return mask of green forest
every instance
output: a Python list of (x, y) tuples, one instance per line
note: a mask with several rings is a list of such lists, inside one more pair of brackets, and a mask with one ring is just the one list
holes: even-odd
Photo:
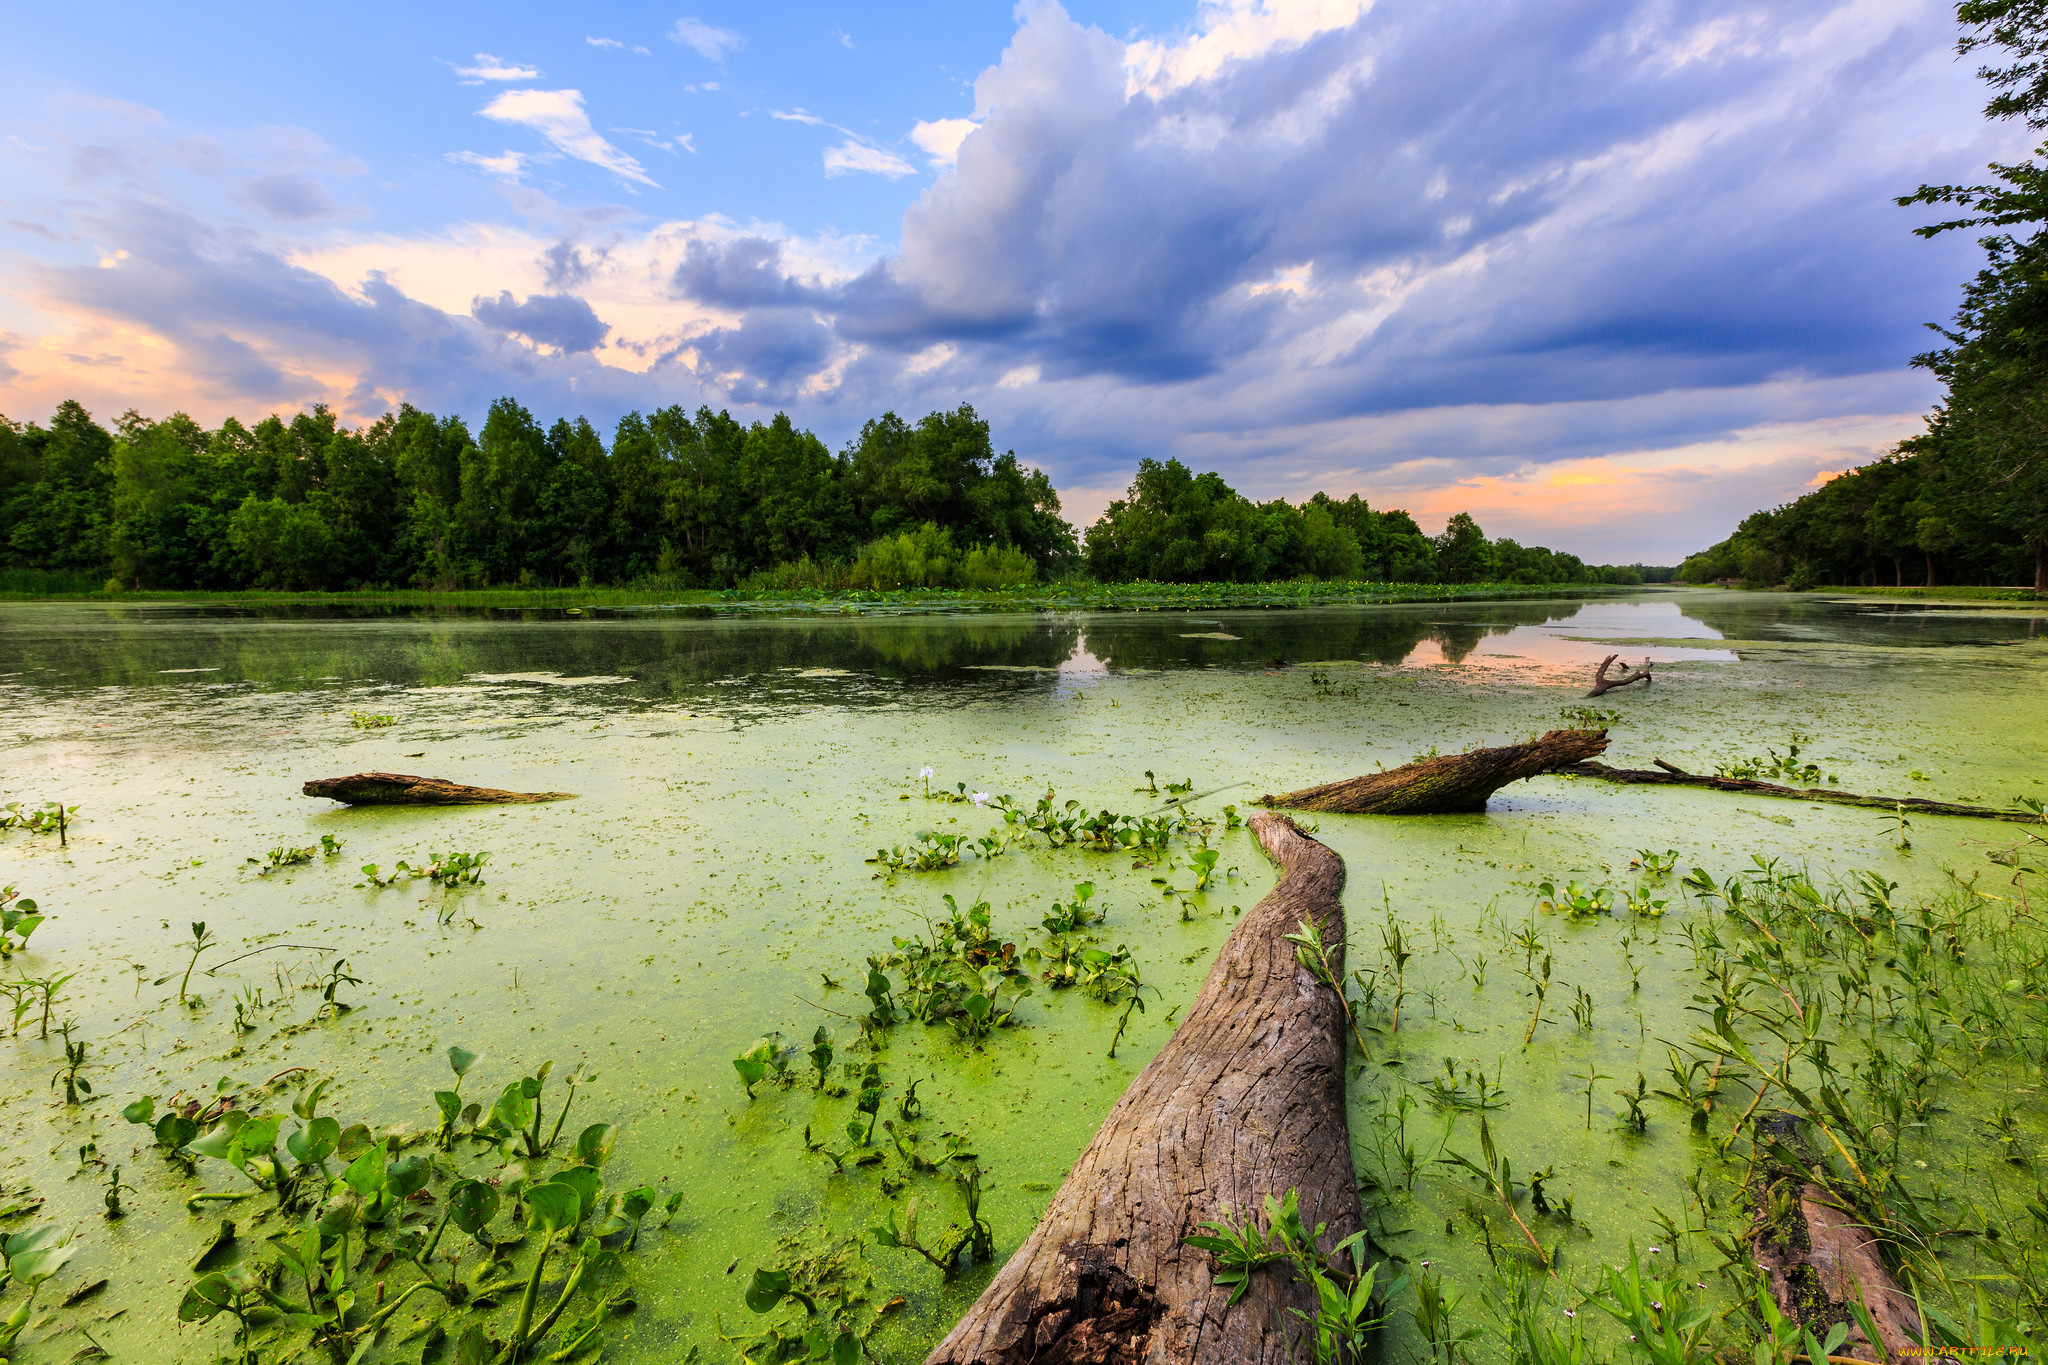
[(75, 401), (62, 404), (46, 425), (0, 420), (0, 585), (14, 591), (446, 588), (621, 585), (768, 590), (951, 587), (990, 591), (1050, 579), (1257, 582), (1310, 578), (1347, 581), (1571, 583), (1643, 581), (1640, 569), (1593, 569), (1570, 555), (1493, 540), (1463, 514), (1432, 539), (1402, 510), (1374, 511), (1359, 497), (1252, 503), (1214, 473), (1194, 474), (1178, 461), (1143, 461), (1127, 496), (1078, 539), (1046, 474), (994, 449), (988, 424), (967, 405), (907, 423), (891, 412), (873, 420), (838, 454), (783, 415), (750, 426), (707, 408), (627, 414), (607, 442), (585, 418), (544, 427), (520, 403), (502, 398), (473, 435), (463, 420), (405, 407), (357, 430), (344, 429), (326, 408), (209, 430), (182, 414), (154, 421), (130, 411), (108, 430)]
[[(1963, 299), (1950, 325), (1935, 327), (1944, 344), (1913, 359), (1942, 382), (1944, 393), (1922, 433), (1904, 441), (1885, 458), (1839, 476), (1790, 504), (1749, 515), (1730, 538), (1684, 561), (1678, 576), (1692, 583), (1737, 579), (1754, 586), (2023, 584), (2048, 593), (2048, 168), (2033, 158), (2014, 165), (1991, 164), (1995, 184), (1922, 186), (1899, 205), (1949, 205), (1957, 216), (1914, 229), (1922, 237), (1987, 227), (1999, 230), (1980, 238), (1987, 263), (1963, 288)], [(2041, 0), (1965, 0), (1956, 10), (1966, 30), (1957, 50), (1993, 56), (1979, 71), (1994, 92), (1984, 111), (1991, 120), (2019, 119), (2036, 132), (2048, 127), (2048, 10)]]

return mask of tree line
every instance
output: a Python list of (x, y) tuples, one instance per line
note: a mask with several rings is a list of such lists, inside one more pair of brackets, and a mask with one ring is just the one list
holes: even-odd
[[(1885, 458), (1842, 475), (1788, 505), (1750, 515), (1728, 539), (1684, 561), (1679, 576), (1691, 583), (1735, 578), (1757, 585), (2032, 584), (2048, 593), (2048, 226), (2048, 143), (2016, 165), (1992, 164), (1994, 184), (1923, 186), (1898, 204), (1951, 205), (1959, 215), (1914, 230), (1923, 237), (1988, 226), (1999, 230), (1979, 238), (1987, 262), (1967, 284), (1952, 324), (1935, 328), (1946, 344), (1913, 358), (1941, 381), (1944, 391), (1923, 432), (1902, 442)], [(2040, 0), (1963, 0), (1958, 52), (1996, 54), (1978, 73), (1995, 91), (1984, 112), (1991, 119), (2019, 118), (2037, 132), (2048, 125), (2048, 7)]]
[(1672, 570), (1642, 566), (1590, 566), (1573, 555), (1506, 539), (1490, 540), (1469, 513), (1454, 514), (1441, 535), (1428, 537), (1406, 510), (1375, 511), (1356, 493), (1341, 501), (1321, 492), (1299, 504), (1250, 501), (1213, 472), (1197, 475), (1177, 459), (1142, 459), (1132, 485), (1085, 533), (1086, 567), (1098, 581), (1259, 582), (1302, 578), (1399, 583), (1508, 582), (1526, 584), (1639, 583), (1670, 579)]
[(908, 423), (890, 413), (868, 423), (838, 455), (783, 416), (746, 426), (725, 413), (674, 407), (621, 418), (608, 445), (587, 419), (559, 420), (545, 429), (512, 398), (495, 401), (474, 437), (462, 419), (405, 407), (359, 429), (343, 429), (325, 407), (247, 426), (231, 418), (211, 432), (182, 414), (154, 421), (129, 412), (108, 431), (75, 402), (63, 402), (46, 427), (0, 420), (0, 567), (112, 580), (122, 587), (224, 589), (597, 584), (655, 580), (673, 586), (728, 586), (785, 563), (851, 565), (878, 544), (943, 540), (957, 572), (969, 560), (999, 566), (1013, 580), (1056, 569), (1075, 555), (1075, 539), (1047, 475), (993, 450), (987, 425), (967, 405)]
[(1143, 460), (1128, 493), (1078, 539), (1046, 474), (994, 449), (988, 425), (967, 405), (909, 423), (887, 412), (836, 454), (785, 415), (748, 425), (708, 408), (627, 414), (607, 442), (585, 418), (544, 427), (514, 399), (502, 398), (473, 436), (462, 419), (404, 407), (356, 430), (342, 427), (327, 408), (207, 429), (181, 413), (158, 421), (130, 412), (106, 429), (75, 401), (61, 404), (46, 426), (0, 419), (0, 567), (15, 584), (205, 590), (627, 584), (755, 589), (953, 587), (996, 589), (1074, 573), (1105, 581), (1270, 581), (1301, 578), (1354, 581), (1571, 583), (1644, 581), (1641, 568), (1593, 567), (1568, 554), (1488, 538), (1467, 514), (1432, 538), (1404, 510), (1373, 510), (1359, 496), (1253, 503), (1213, 472), (1196, 475), (1178, 460)]

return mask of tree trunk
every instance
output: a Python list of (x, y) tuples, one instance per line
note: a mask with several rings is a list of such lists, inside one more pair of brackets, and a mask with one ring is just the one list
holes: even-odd
[(1925, 555), (1926, 561), (1926, 578), (1924, 586), (1930, 588), (1935, 586), (1935, 571), (1932, 551), (1926, 551)]
[(462, 785), (442, 779), (370, 771), (343, 777), (307, 781), (302, 788), (304, 795), (322, 797), (352, 805), (427, 805), (508, 804), (543, 802), (569, 798), (574, 794), (561, 792), (528, 793)]
[(2003, 810), (1910, 797), (1865, 796), (1832, 788), (1797, 788), (1757, 780), (1689, 773), (1655, 758), (1660, 770), (1628, 770), (1590, 761), (1553, 769), (1560, 775), (1589, 777), (1622, 784), (1675, 785), (1707, 788), (1733, 793), (1855, 806), (1883, 810), (1982, 818), (2037, 824), (2041, 817), (2024, 810)]
[(1554, 730), (1531, 742), (1420, 760), (1395, 769), (1280, 795), (1263, 795), (1256, 804), (1337, 813), (1390, 814), (1426, 814), (1482, 811), (1492, 793), (1513, 781), (1584, 762), (1605, 751), (1608, 744), (1606, 729)]
[(2033, 545), (2036, 565), (2036, 575), (2033, 589), (2038, 593), (2048, 593), (2048, 540), (2037, 540)]
[(1285, 936), (1306, 919), (1318, 923), (1325, 944), (1342, 944), (1343, 862), (1285, 817), (1261, 812), (1249, 826), (1284, 872), (1278, 885), (1236, 925), (1192, 1008), (1164, 1049), (1129, 1086), (1071, 1172), (1037, 1227), (944, 1341), (927, 1358), (926, 1365), (1195, 1365), (1282, 1365), (1311, 1358), (1311, 1329), (1289, 1309), (1315, 1314), (1312, 1293), (1283, 1267), (1255, 1272), (1243, 1300), (1228, 1307), (1229, 1291), (1214, 1286), (1209, 1255), (1182, 1245), (1203, 1221), (1239, 1220), (1291, 1188), (1297, 1190), (1304, 1224), (1327, 1223), (1324, 1251), (1362, 1226), (1350, 1151), (1344, 1096), (1345, 1025), (1338, 998), (1301, 966)]

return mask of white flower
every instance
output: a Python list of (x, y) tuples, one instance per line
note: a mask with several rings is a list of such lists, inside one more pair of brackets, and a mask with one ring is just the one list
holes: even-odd
[(985, 792), (978, 792), (972, 794), (971, 800), (978, 806), (983, 806), (987, 805), (990, 799), (989, 794)]
[(1659, 1254), (1659, 1248), (1653, 1245), (1648, 1248), (1648, 1253), (1654, 1256)]
[(1662, 1303), (1658, 1301), (1652, 1301), (1651, 1306), (1653, 1310), (1661, 1312), (1664, 1309)]
[(923, 778), (931, 778), (934, 774), (934, 769), (928, 765), (920, 769), (919, 776)]
[(1576, 1318), (1576, 1310), (1569, 1308), (1563, 1309), (1564, 1315), (1568, 1318)]

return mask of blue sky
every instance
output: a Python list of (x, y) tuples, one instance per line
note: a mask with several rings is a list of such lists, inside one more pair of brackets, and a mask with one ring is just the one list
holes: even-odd
[(1940, 3), (1243, 0), (1207, 5), (1079, 0), (1071, 6), (231, 6), (14, 7), (0, 65), (0, 414), (27, 421), (74, 395), (96, 411), (250, 417), (322, 401), (365, 421), (400, 401), (473, 415), (507, 392), (544, 418), (707, 403), (753, 419), (784, 409), (837, 446), (873, 414), (972, 404), (1088, 518), (1123, 487), (1140, 455), (1178, 455), (1261, 496), (1354, 491), (1433, 521), (1468, 508), (1491, 530), (1605, 559), (1672, 559), (1912, 431), (1935, 390), (1906, 364), (1975, 262), (1967, 241), (1921, 242), (1890, 197), (2020, 150), (2022, 130), (1990, 126)]

